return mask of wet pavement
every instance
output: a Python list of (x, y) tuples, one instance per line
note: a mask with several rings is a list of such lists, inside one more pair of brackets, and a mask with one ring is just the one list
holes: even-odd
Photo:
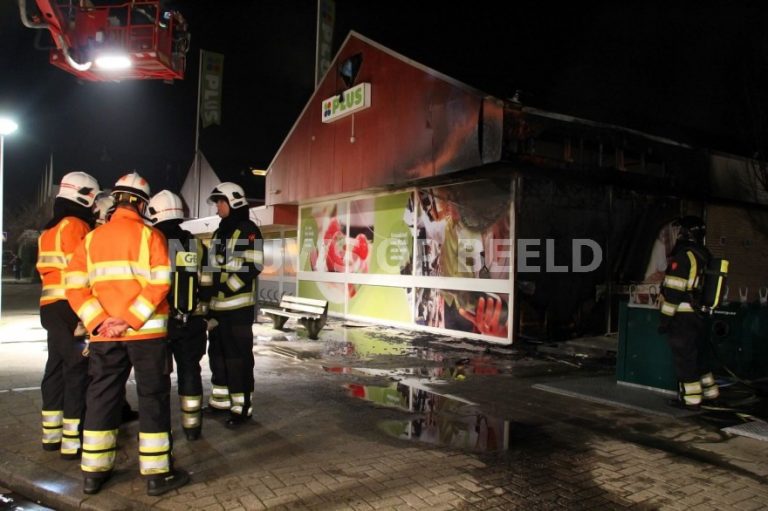
[[(16, 294), (5, 300), (0, 335), (0, 483), (33, 502), (56, 509), (445, 509), (765, 509), (768, 501), (768, 442), (723, 433), (721, 427), (742, 420), (730, 410), (677, 418), (587, 401), (536, 389), (533, 385), (567, 381), (572, 378), (611, 376), (612, 359), (593, 351), (584, 356), (579, 349), (538, 349), (537, 345), (499, 346), (331, 320), (317, 341), (309, 341), (302, 328), (278, 333), (265, 320), (254, 326), (256, 365), (254, 422), (234, 432), (225, 428), (221, 416), (205, 416), (202, 439), (189, 443), (181, 433), (179, 412), (174, 406), (175, 458), (178, 465), (191, 473), (193, 483), (161, 497), (148, 497), (138, 475), (136, 422), (121, 427), (116, 475), (98, 496), (83, 496), (78, 465), (41, 450), (39, 444), (39, 382), (45, 360), (45, 344), (29, 336), (29, 294), (33, 286), (4, 286), (4, 292)], [(135, 382), (128, 383), (128, 399), (136, 406)], [(210, 394), (209, 374), (204, 360), (205, 393)], [(733, 389), (734, 400), (745, 396)]]

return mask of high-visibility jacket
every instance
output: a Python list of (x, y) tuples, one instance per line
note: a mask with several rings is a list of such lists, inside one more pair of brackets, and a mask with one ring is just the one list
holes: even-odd
[[(77, 247), (66, 273), (66, 295), (71, 306), (91, 334), (91, 341), (126, 341), (160, 338), (167, 336), (168, 313), (169, 309), (166, 297), (170, 288), (170, 264), (166, 240), (160, 232), (146, 225), (134, 209), (119, 207), (112, 216), (109, 222), (88, 234), (81, 245)], [(96, 330), (109, 316), (126, 320), (130, 327), (122, 337), (110, 338), (97, 335)]]
[(251, 220), (242, 220), (230, 231), (220, 228), (214, 233), (209, 255), (208, 267), (203, 273), (200, 283), (204, 296), (210, 293), (209, 307), (211, 311), (229, 311), (254, 306), (256, 302), (256, 278), (263, 268), (263, 237), (258, 227)]
[(65, 287), (65, 271), (77, 247), (90, 230), (88, 223), (81, 219), (73, 216), (66, 216), (53, 227), (44, 231), (38, 239), (38, 256), (36, 266), (42, 280), (42, 292), (40, 300), (41, 306), (61, 300), (66, 300)]
[(698, 291), (700, 274), (706, 262), (702, 260), (697, 254), (707, 250), (702, 246), (698, 246), (696, 250), (691, 246), (693, 242), (681, 240), (674, 247), (671, 260), (666, 270), (662, 288), (663, 301), (661, 307), (661, 313), (666, 316), (672, 317), (679, 313), (693, 313), (696, 307), (696, 295)]

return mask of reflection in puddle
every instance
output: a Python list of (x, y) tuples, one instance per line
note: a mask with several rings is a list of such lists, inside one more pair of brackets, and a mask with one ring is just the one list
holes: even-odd
[(389, 420), (379, 423), (379, 429), (393, 437), (459, 449), (484, 452), (508, 450), (510, 421), (495, 418), (483, 413), (476, 404), (454, 395), (440, 393), (426, 388), (423, 382), (416, 379), (404, 379), (386, 386), (350, 384), (345, 385), (351, 396), (369, 401), (381, 405), (419, 414), (419, 417), (406, 420)]
[(370, 376), (387, 376), (393, 378), (398, 378), (406, 376), (414, 376), (424, 378), (431, 378), (450, 379), (462, 381), (471, 375), (497, 375), (510, 373), (510, 368), (498, 367), (492, 357), (482, 355), (469, 358), (453, 359), (444, 358), (438, 359), (426, 359), (434, 363), (439, 363), (443, 365), (426, 365), (420, 366), (382, 369), (378, 368), (354, 367), (346, 365), (326, 365), (322, 368), (327, 372), (346, 374), (354, 374)]
[(341, 329), (343, 335), (341, 340), (332, 340), (327, 342), (325, 356), (338, 356), (347, 358), (366, 359), (382, 355), (404, 355), (413, 353), (415, 349), (409, 341), (400, 339), (394, 339), (387, 337), (380, 337), (375, 335), (368, 331), (363, 330), (347, 329)]

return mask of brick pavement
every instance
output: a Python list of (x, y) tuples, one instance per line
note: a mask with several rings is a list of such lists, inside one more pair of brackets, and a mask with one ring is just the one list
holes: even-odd
[(62, 510), (76, 501), (78, 506), (103, 508), (105, 494), (114, 496), (113, 502), (131, 508), (233, 510), (284, 509), (660, 509), (761, 509), (768, 500), (768, 485), (759, 477), (689, 458), (682, 452), (669, 452), (591, 430), (584, 416), (598, 420), (602, 407), (542, 393), (534, 394), (559, 413), (553, 421), (542, 420), (541, 400), (527, 416), (521, 403), (507, 453), (479, 454), (418, 444), (390, 438), (376, 428), (380, 420), (405, 417), (405, 412), (381, 408), (349, 397), (341, 386), (348, 376), (318, 372), (316, 367), (273, 357), (259, 356), (257, 365), (256, 424), (238, 432), (227, 431), (218, 418), (206, 419), (203, 439), (192, 444), (180, 437), (175, 446), (177, 463), (192, 473), (194, 483), (161, 498), (147, 497), (137, 476), (136, 423), (121, 430), (117, 477), (98, 498), (82, 498), (77, 465), (40, 451), (37, 427), (39, 392), (30, 391), (0, 393), (0, 452), (7, 470), (11, 459), (23, 459), (37, 466), (39, 485), (41, 468), (72, 484), (64, 486), (72, 496), (69, 502), (46, 502)]
[[(555, 395), (531, 389), (535, 364), (526, 359), (521, 377), (512, 374), (470, 378), (441, 387), (446, 392), (474, 398), (491, 413), (511, 420), (509, 449), (505, 452), (477, 453), (396, 439), (382, 432), (382, 422), (413, 419), (411, 412), (381, 407), (349, 396), (344, 383), (387, 384), (386, 378), (324, 372), (320, 362), (302, 362), (266, 354), (263, 348), (257, 358), (255, 424), (234, 432), (224, 429), (223, 419), (206, 417), (202, 439), (191, 444), (179, 433), (174, 448), (178, 465), (192, 472), (192, 484), (159, 498), (146, 496), (144, 483), (139, 479), (136, 446), (137, 423), (122, 427), (116, 475), (100, 495), (88, 497), (81, 493), (79, 466), (39, 449), (39, 390), (0, 391), (0, 482), (55, 509), (149, 509), (178, 510), (343, 509), (358, 510), (453, 509), (482, 510), (597, 509), (742, 510), (765, 509), (768, 502), (768, 458), (765, 444), (751, 439), (724, 437), (717, 428), (695, 420), (658, 417)], [(42, 371), (44, 356), (38, 343), (0, 344), (0, 357), (18, 370), (20, 356), (29, 370), (13, 377), (27, 382)], [(135, 388), (129, 385), (129, 399), (135, 403)], [(174, 428), (179, 426), (178, 410), (174, 409)], [(541, 367), (542, 373), (555, 374), (551, 367)]]

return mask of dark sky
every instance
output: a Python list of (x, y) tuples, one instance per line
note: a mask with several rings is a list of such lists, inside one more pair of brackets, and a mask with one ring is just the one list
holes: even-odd
[[(583, 2), (564, 5), (560, 2), (469, 2), (336, 0), (335, 50), (352, 29), (405, 55), (500, 98), (510, 97), (521, 88), (525, 105), (626, 126), (698, 145), (743, 154), (755, 152), (756, 101), (765, 97), (768, 60), (765, 32), (768, 10), (756, 2), (693, 3), (689, 2)], [(246, 175), (248, 166), (266, 167), (313, 91), (316, 0), (223, 1), (168, 1), (185, 15), (193, 35), (186, 80), (169, 85), (161, 82), (82, 83), (47, 62), (47, 52), (34, 50), (36, 31), (22, 27), (14, 0), (0, 2), (0, 107), (13, 110), (23, 129), (6, 139), (5, 178), (6, 203), (30, 198), (52, 150), (57, 179), (68, 170), (86, 170), (109, 186), (123, 171), (134, 168), (148, 176), (155, 192), (165, 187), (177, 192), (193, 158), (199, 47), (225, 54), (222, 125), (202, 130), (201, 147), (221, 178), (239, 180), (255, 195), (263, 189), (263, 179)]]

